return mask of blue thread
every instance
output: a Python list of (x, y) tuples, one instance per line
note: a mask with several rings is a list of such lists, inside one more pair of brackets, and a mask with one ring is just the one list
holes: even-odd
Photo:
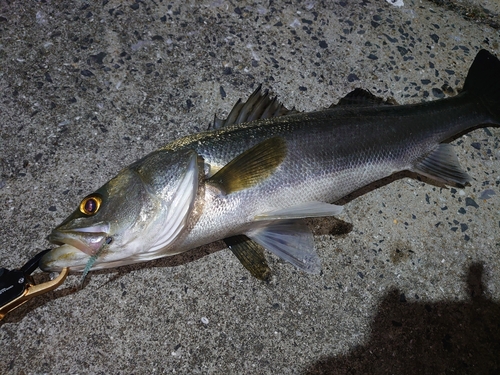
[(96, 261), (98, 257), (101, 253), (105, 245), (109, 245), (113, 241), (113, 237), (110, 236), (106, 237), (105, 242), (98, 250), (95, 254), (90, 257), (82, 274), (82, 278), (80, 286), (82, 289), (86, 277), (89, 272)]
[(83, 272), (81, 281), (80, 286), (82, 288), (83, 288), (84, 282), (87, 275), (90, 270), (94, 264), (97, 259), (99, 252), (100, 254), (100, 249), (96, 254), (90, 257)]

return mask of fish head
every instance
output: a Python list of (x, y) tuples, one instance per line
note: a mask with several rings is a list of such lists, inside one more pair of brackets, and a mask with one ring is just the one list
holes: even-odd
[(65, 267), (75, 271), (88, 270), (89, 264), (95, 269), (109, 268), (159, 258), (184, 233), (198, 195), (203, 163), (194, 151), (175, 153), (158, 151), (122, 170), (119, 174), (93, 193), (83, 198), (75, 211), (48, 235), (48, 241), (60, 246), (46, 253), (40, 262), (40, 268), (45, 271), (58, 271)]

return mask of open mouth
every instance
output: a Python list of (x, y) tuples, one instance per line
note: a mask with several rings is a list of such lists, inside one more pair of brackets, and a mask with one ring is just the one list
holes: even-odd
[(109, 224), (103, 223), (95, 226), (82, 228), (74, 228), (67, 230), (58, 228), (53, 231), (48, 237), (49, 242), (58, 245), (69, 245), (90, 256), (94, 256), (102, 247), (106, 240), (109, 229)]
[(82, 271), (91, 257), (96, 255), (105, 243), (108, 236), (109, 228), (109, 224), (105, 223), (101, 223), (90, 227), (65, 229), (61, 228), (56, 228), (47, 238), (50, 242), (58, 246), (43, 256), (39, 264), (40, 268), (45, 271), (58, 271), (65, 267), (70, 267), (72, 271)]

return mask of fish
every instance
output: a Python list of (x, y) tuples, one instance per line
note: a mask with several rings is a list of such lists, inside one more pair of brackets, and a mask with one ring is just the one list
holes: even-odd
[(318, 273), (321, 269), (321, 261), (314, 248), (314, 238), (302, 218), (336, 216), (342, 212), (343, 207), (333, 203), (359, 189), (401, 171), (411, 171), (443, 184), (465, 186), (472, 180), (460, 165), (450, 141), (477, 128), (500, 125), (500, 60), (487, 50), (480, 50), (472, 63), (461, 92), (455, 96), (432, 101), (401, 105), (377, 97), (365, 90), (356, 89), (328, 108), (308, 113), (288, 109), (269, 93), (258, 88), (246, 102), (238, 101), (225, 120), (215, 117), (213, 128), (175, 140), (121, 170), (115, 177), (94, 192), (83, 198), (73, 213), (50, 233), (48, 240), (57, 246), (42, 257), (39, 267), (45, 271), (58, 271), (66, 267), (75, 272), (83, 272), (132, 264), (178, 254), (221, 239), (253, 276), (264, 280), (270, 276), (265, 250), (269, 251), (306, 273)]

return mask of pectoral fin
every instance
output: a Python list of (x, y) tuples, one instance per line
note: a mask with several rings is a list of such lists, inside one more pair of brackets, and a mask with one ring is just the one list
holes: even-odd
[(227, 164), (206, 181), (220, 187), (223, 192), (227, 194), (254, 186), (271, 176), (285, 158), (287, 152), (286, 143), (282, 138), (274, 137), (260, 143), (241, 154)]
[(269, 278), (271, 271), (264, 256), (264, 248), (244, 235), (239, 235), (224, 239), (224, 241), (233, 253), (247, 270), (255, 277), (261, 280), (266, 280)]
[(283, 209), (268, 212), (258, 215), (253, 219), (257, 221), (268, 220), (277, 220), (294, 219), (310, 217), (316, 217), (335, 216), (341, 213), (344, 207), (317, 201), (304, 203)]
[(281, 258), (287, 261), (302, 271), (315, 274), (320, 272), (321, 268), (321, 262), (314, 248), (314, 243), (312, 234), (306, 225), (297, 221), (276, 221), (268, 224), (260, 226), (246, 233), (247, 236), (265, 248)]
[(465, 185), (471, 178), (462, 168), (457, 158), (453, 148), (450, 144), (439, 144), (434, 150), (417, 161), (414, 166), (413, 171), (442, 182), (446, 184), (456, 184)]

